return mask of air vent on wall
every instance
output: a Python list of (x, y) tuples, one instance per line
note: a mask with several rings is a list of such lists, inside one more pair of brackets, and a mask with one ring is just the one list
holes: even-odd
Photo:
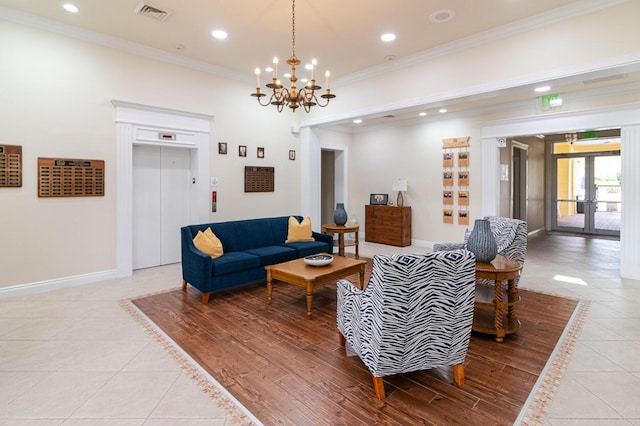
[(138, 3), (135, 9), (135, 13), (142, 15), (152, 18), (159, 21), (163, 21), (167, 19), (170, 14), (169, 11), (162, 10), (156, 7), (151, 5), (147, 2), (143, 0)]

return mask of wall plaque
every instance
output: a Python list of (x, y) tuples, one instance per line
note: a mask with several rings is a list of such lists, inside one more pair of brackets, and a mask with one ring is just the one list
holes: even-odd
[(244, 187), (244, 192), (274, 192), (274, 167), (245, 166), (244, 173), (245, 180)]
[(22, 146), (6, 145), (0, 145), (0, 187), (22, 187)]
[(96, 196), (104, 196), (104, 160), (65, 159), (43, 158), (38, 158), (38, 197), (73, 197)]

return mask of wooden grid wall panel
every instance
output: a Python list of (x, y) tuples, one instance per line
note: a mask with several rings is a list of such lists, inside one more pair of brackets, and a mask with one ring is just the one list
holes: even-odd
[(22, 187), (22, 146), (6, 145), (0, 145), (0, 187)]
[(38, 197), (71, 197), (104, 196), (104, 160), (98, 160), (60, 159), (44, 158), (38, 158)]

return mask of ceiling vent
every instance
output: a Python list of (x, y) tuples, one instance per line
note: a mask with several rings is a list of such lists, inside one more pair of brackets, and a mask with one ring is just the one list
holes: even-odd
[(149, 17), (158, 21), (162, 21), (166, 20), (169, 16), (170, 12), (160, 9), (154, 6), (143, 0), (138, 3), (135, 9), (135, 13)]

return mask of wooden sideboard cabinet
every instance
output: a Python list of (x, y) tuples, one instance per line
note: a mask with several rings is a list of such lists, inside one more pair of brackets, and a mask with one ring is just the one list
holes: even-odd
[(411, 207), (402, 207), (379, 205), (365, 205), (365, 241), (386, 244), (403, 247), (411, 245)]

